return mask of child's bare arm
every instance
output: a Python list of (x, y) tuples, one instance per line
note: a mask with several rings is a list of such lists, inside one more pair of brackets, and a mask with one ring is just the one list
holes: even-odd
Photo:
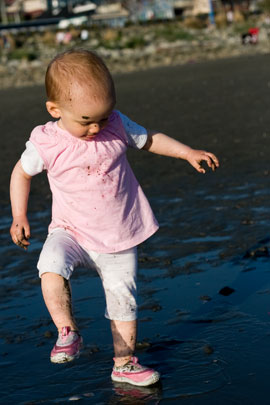
[(150, 152), (162, 155), (186, 160), (200, 173), (205, 173), (205, 169), (200, 165), (204, 160), (212, 170), (214, 170), (219, 167), (219, 162), (216, 156), (209, 152), (202, 150), (196, 150), (162, 133), (149, 130), (148, 133), (148, 139), (143, 149), (150, 151)]
[(25, 173), (23, 169), (19, 160), (15, 166), (11, 175), (10, 190), (11, 205), (12, 207), (13, 222), (10, 229), (10, 232), (13, 242), (22, 248), (27, 249), (28, 245), (30, 244), (28, 240), (30, 236), (30, 228), (27, 217), (27, 213), (28, 199), (30, 190), (31, 180), (32, 177)]

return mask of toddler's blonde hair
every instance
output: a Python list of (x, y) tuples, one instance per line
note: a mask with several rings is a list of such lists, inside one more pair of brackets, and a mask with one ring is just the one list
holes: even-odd
[(70, 96), (71, 89), (74, 84), (78, 84), (82, 87), (88, 87), (98, 91), (100, 97), (111, 97), (115, 100), (115, 91), (113, 79), (107, 67), (100, 57), (91, 51), (83, 49), (72, 49), (57, 55), (49, 64), (46, 72), (45, 81), (46, 92), (48, 100), (55, 102), (68, 101)]

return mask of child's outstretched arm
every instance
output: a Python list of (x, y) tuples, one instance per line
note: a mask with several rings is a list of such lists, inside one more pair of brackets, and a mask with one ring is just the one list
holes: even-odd
[(10, 232), (13, 242), (22, 248), (27, 249), (28, 245), (30, 244), (28, 240), (30, 236), (30, 228), (27, 217), (27, 213), (28, 199), (30, 190), (31, 180), (32, 177), (25, 173), (23, 169), (19, 160), (15, 166), (11, 175), (10, 190), (11, 205), (12, 207), (13, 222), (10, 229)]
[(212, 170), (214, 170), (219, 167), (219, 162), (217, 158), (213, 153), (207, 152), (203, 150), (196, 150), (162, 133), (157, 132), (150, 130), (148, 132), (148, 139), (146, 143), (143, 148), (144, 149), (157, 154), (187, 160), (197, 171), (201, 173), (205, 173), (205, 169), (200, 165), (204, 160)]

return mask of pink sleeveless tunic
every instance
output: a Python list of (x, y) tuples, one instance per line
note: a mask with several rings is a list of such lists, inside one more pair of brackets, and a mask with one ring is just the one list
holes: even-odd
[(99, 252), (110, 253), (127, 249), (135, 246), (147, 239), (159, 228), (150, 206), (126, 158), (126, 152), (128, 145), (127, 137), (121, 120), (117, 112), (112, 112), (108, 124), (95, 138), (89, 141), (78, 139), (59, 127), (56, 122), (49, 122), (45, 125), (36, 127), (31, 134), (30, 140), (37, 149), (44, 162), (53, 198), (52, 213), (52, 219), (49, 229), (64, 228), (85, 248)]

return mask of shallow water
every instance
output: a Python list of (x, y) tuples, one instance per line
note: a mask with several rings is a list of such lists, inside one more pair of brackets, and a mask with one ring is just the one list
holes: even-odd
[[(110, 380), (112, 348), (108, 321), (103, 318), (104, 305), (103, 294), (98, 277), (82, 269), (78, 269), (72, 283), (75, 312), (85, 343), (85, 347), (79, 360), (71, 364), (51, 365), (48, 356), (56, 338), (56, 333), (44, 306), (36, 273), (35, 266), (43, 240), (34, 236), (28, 252), (21, 251), (9, 243), (1, 246), (2, 266), (0, 283), (1, 295), (1, 343), (0, 347), (2, 372), (1, 402), (7, 404), (50, 404), (74, 401), (92, 404), (114, 404), (121, 403), (140, 404), (177, 403), (181, 400), (190, 403), (205, 403), (211, 401), (242, 403), (260, 398), (260, 393), (254, 387), (262, 384), (262, 378), (267, 378), (267, 364), (263, 359), (270, 353), (269, 314), (269, 302), (270, 286), (268, 259), (264, 257), (250, 260), (239, 256), (221, 259), (224, 246), (232, 240), (230, 227), (197, 236), (187, 231), (190, 236), (182, 241), (175, 241), (174, 232), (177, 218), (181, 218), (181, 224), (185, 226), (185, 203), (179, 200), (152, 198), (152, 204), (157, 213), (161, 209), (167, 211), (165, 230), (161, 231), (140, 248), (139, 294), (140, 319), (138, 340), (140, 344), (138, 351), (141, 361), (158, 369), (162, 375), (162, 384), (149, 389), (137, 389), (122, 385), (114, 385)], [(49, 212), (30, 215), (33, 235), (45, 235)], [(1, 241), (8, 241), (9, 219), (5, 216), (1, 226)], [(219, 212), (227, 209), (227, 201), (233, 201), (225, 196), (218, 201)], [(234, 290), (230, 296), (222, 296), (219, 292), (226, 285)], [(208, 206), (208, 211), (215, 210), (217, 201), (213, 198)], [(257, 215), (265, 217), (264, 206), (257, 206)], [(238, 388), (242, 383), (248, 384), (240, 394)], [(233, 190), (235, 196), (242, 190)], [(164, 219), (161, 213), (159, 220)], [(189, 221), (186, 226), (192, 226)]]
[[(29, 217), (32, 228), (31, 246), (27, 252), (20, 250), (9, 241), (10, 212), (7, 202), (1, 205), (2, 220), (0, 225), (1, 253), (0, 290), (1, 326), (0, 331), (1, 403), (25, 405), (69, 403), (75, 401), (87, 404), (187, 404), (266, 404), (268, 391), (268, 361), (270, 353), (270, 316), (269, 224), (269, 202), (268, 157), (256, 160), (261, 148), (240, 153), (230, 139), (227, 144), (228, 127), (220, 124), (225, 111), (220, 111), (221, 103), (226, 110), (226, 100), (221, 97), (215, 111), (217, 97), (215, 82), (207, 96), (208, 108), (203, 104), (203, 114), (197, 114), (192, 122), (194, 110), (189, 103), (206, 99), (199, 90), (202, 77), (207, 81), (210, 74), (216, 73), (220, 94), (227, 94), (226, 74), (228, 66), (242, 72), (246, 65), (241, 60), (225, 62), (224, 70), (219, 74), (222, 62), (181, 68), (179, 72), (186, 74), (188, 86), (193, 86), (192, 101), (186, 96), (182, 103), (183, 126), (196, 123), (198, 117), (199, 127), (208, 124), (207, 110), (211, 107), (212, 131), (216, 133), (216, 141), (208, 144), (223, 160), (219, 171), (202, 177), (182, 163), (175, 163), (155, 157), (146, 162), (146, 158), (131, 154), (130, 159), (150, 201), (161, 227), (159, 232), (139, 247), (138, 303), (139, 313), (138, 356), (141, 362), (154, 367), (162, 374), (162, 383), (150, 388), (139, 388), (111, 383), (112, 345), (109, 324), (104, 317), (104, 299), (100, 281), (96, 274), (81, 268), (77, 269), (72, 280), (74, 310), (85, 344), (80, 359), (70, 364), (54, 365), (49, 362), (49, 353), (56, 340), (56, 333), (42, 299), (36, 264), (50, 219), (49, 202), (39, 197), (34, 189)], [(154, 86), (154, 76), (164, 78), (158, 82), (164, 94), (174, 85), (170, 78), (158, 72), (135, 74), (132, 81), (126, 76), (118, 80), (121, 104), (125, 98), (125, 88), (136, 84), (136, 80), (148, 78), (144, 90), (153, 95), (153, 104), (159, 105), (158, 93)], [(252, 116), (253, 107), (248, 111), (251, 130), (239, 131), (247, 120), (233, 121), (244, 149), (246, 139), (251, 140), (257, 118)], [(242, 82), (242, 90), (251, 96), (255, 85), (252, 81), (258, 64), (255, 60), (247, 69), (248, 82)], [(185, 96), (185, 83), (175, 67), (169, 74), (178, 80)], [(231, 102), (238, 105), (240, 90), (231, 88)], [(156, 110), (151, 120), (161, 124), (160, 110)], [(261, 133), (267, 118), (265, 113), (256, 130)], [(224, 290), (228, 295), (221, 295), (223, 287), (230, 287)], [(200, 142), (206, 137), (202, 130)], [(193, 68), (192, 82), (188, 80)], [(262, 72), (260, 80), (266, 79)]]

